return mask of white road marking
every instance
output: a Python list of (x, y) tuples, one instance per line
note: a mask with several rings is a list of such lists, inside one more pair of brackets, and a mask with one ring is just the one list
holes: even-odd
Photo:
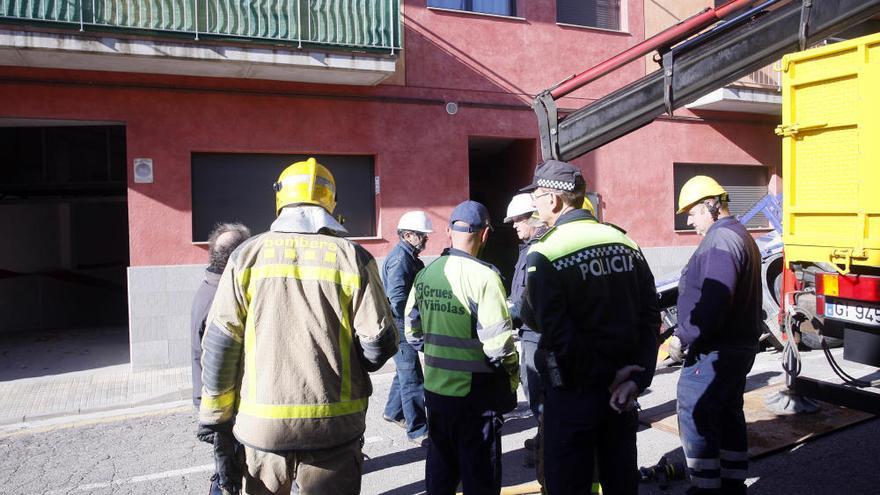
[(46, 492), (46, 495), (57, 495), (81, 492), (86, 492), (102, 488), (107, 488), (117, 486), (177, 477), (195, 473), (208, 472), (213, 472), (214, 468), (213, 464), (204, 465), (138, 476), (123, 480), (114, 480), (107, 482), (102, 482), (86, 484), (71, 488), (67, 488)]

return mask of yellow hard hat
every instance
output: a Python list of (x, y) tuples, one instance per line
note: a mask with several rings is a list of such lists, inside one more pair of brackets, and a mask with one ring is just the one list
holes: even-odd
[(588, 197), (585, 196), (584, 199), (582, 206), (582, 209), (589, 211), (594, 217), (596, 214), (594, 206)]
[(276, 214), (280, 213), (283, 207), (294, 204), (309, 204), (321, 206), (330, 213), (334, 211), (336, 204), (336, 189), (334, 177), (327, 168), (317, 162), (314, 157), (310, 157), (306, 161), (296, 162), (284, 169), (273, 186), (276, 193)]
[(701, 200), (713, 197), (720, 197), (726, 202), (728, 195), (725, 189), (716, 181), (710, 177), (702, 175), (698, 175), (691, 178), (684, 184), (680, 192), (679, 197), (677, 214), (684, 213)]

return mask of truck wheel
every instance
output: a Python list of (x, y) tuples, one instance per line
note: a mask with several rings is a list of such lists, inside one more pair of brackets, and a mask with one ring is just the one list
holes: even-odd
[(765, 345), (782, 351), (784, 339), (779, 322), (779, 316), (782, 280), (782, 254), (772, 256), (762, 262), (762, 307), (764, 319), (761, 340)]

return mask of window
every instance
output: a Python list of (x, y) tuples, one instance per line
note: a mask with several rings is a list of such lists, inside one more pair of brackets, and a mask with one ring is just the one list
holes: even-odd
[(516, 10), (515, 5), (517, 0), (428, 0), (427, 5), (430, 7), (434, 7), (474, 12), (499, 15), (508, 16), (516, 16)]
[(621, 0), (557, 0), (557, 22), (561, 23), (615, 30), (621, 30)]
[[(216, 222), (242, 222), (255, 233), (265, 232), (275, 218), (275, 196), (272, 185), (285, 167), (295, 162), (305, 160), (309, 155), (240, 154), (193, 153), (192, 158), (192, 238), (194, 242), (204, 242)], [(334, 215), (342, 215), (350, 237), (368, 237), (376, 235), (376, 219), (374, 157), (368, 156), (314, 155), (317, 160), (331, 171), (336, 182), (338, 202)]]
[[(752, 206), (768, 194), (768, 171), (766, 167), (760, 166), (725, 165), (683, 164), (675, 163), (674, 168), (674, 212), (678, 209), (678, 195), (685, 182), (696, 175), (706, 175), (712, 177), (722, 185), (728, 193), (730, 201), (729, 206), (731, 214), (741, 216), (749, 211)], [(769, 222), (762, 213), (752, 218), (746, 226), (755, 229), (770, 228)], [(687, 224), (687, 213), (675, 214), (674, 230), (693, 230)]]

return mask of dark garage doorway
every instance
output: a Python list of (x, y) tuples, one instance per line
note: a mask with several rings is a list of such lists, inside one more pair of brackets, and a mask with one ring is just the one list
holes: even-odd
[(469, 137), (469, 168), (470, 198), (486, 205), (491, 215), (494, 230), (491, 234), (481, 257), (496, 266), (501, 272), (506, 289), (509, 293), (511, 276), (518, 254), (518, 240), (515, 232), (511, 225), (503, 223), (508, 203), (520, 188), (530, 183), (536, 162), (536, 144), (534, 140), (477, 137)]
[(113, 125), (76, 125), (46, 126), (44, 121), (29, 125), (26, 121), (0, 124), (0, 210), (3, 241), (0, 246), (0, 328), (7, 350), (2, 371), (4, 380), (101, 367), (128, 362), (128, 319), (126, 270), (129, 263), (129, 243), (127, 201), (125, 127)]

